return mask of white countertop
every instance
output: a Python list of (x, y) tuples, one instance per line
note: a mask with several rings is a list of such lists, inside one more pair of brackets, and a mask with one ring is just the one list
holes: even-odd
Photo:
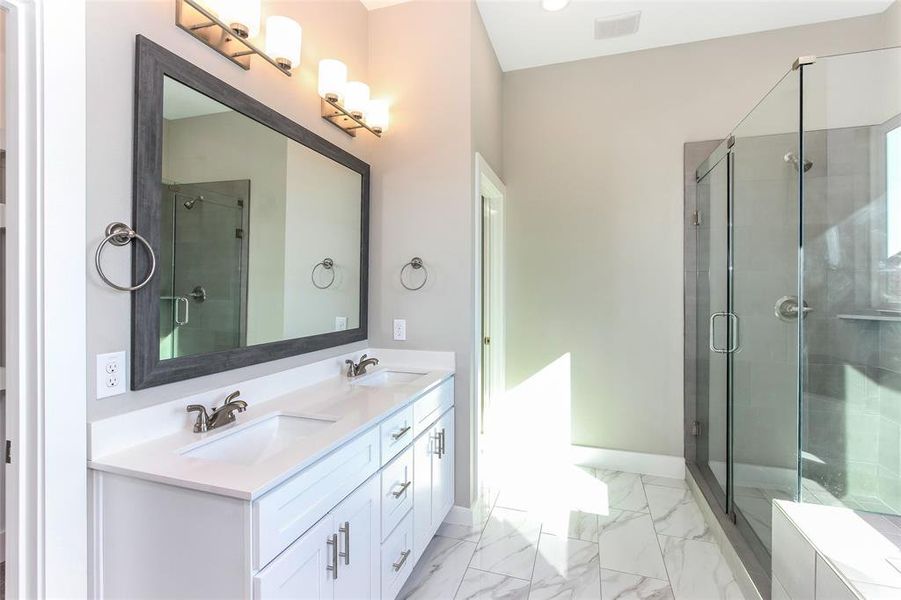
[(901, 523), (898, 518), (858, 512), (848, 508), (782, 501), (775, 501), (776, 506), (785, 513), (797, 528), (833, 569), (862, 599), (901, 598), (901, 552), (894, 532), (901, 532)]
[[(246, 411), (237, 415), (236, 423), (202, 434), (195, 433), (189, 428), (116, 452), (92, 458), (88, 465), (93, 469), (248, 500), (257, 498), (392, 413), (439, 385), (453, 375), (453, 369), (433, 369), (410, 383), (380, 387), (363, 386), (342, 376), (336, 376), (260, 403), (250, 403)], [(252, 425), (277, 414), (323, 418), (336, 421), (322, 430), (299, 439), (288, 448), (259, 463), (249, 466), (223, 461), (184, 456), (186, 450)], [(390, 371), (406, 370), (392, 364)], [(407, 371), (422, 372), (422, 369), (410, 368)], [(385, 369), (377, 368), (371, 374)]]

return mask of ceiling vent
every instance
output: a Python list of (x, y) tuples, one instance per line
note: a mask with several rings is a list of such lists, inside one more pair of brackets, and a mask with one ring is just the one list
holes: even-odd
[(641, 11), (638, 11), (629, 13), (607, 17), (596, 18), (594, 36), (596, 40), (603, 40), (630, 35), (638, 32), (641, 15)]

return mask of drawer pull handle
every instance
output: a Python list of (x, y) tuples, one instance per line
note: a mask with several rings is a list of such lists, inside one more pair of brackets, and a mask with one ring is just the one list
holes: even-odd
[(392, 439), (396, 441), (403, 437), (407, 433), (411, 430), (411, 426), (405, 426), (397, 432), (391, 435)]
[(411, 484), (411, 481), (406, 481), (408, 482), (403, 483), (398, 491), (392, 492), (393, 498), (400, 498), (404, 494)]
[(400, 559), (392, 565), (393, 569), (397, 572), (402, 568), (407, 559), (411, 553), (411, 550), (406, 550), (401, 553)]
[(338, 534), (333, 534), (327, 538), (327, 545), (331, 547), (332, 559), (332, 565), (327, 564), (326, 569), (329, 572), (333, 573), (333, 579), (338, 580), (338, 560), (339, 562), (338, 553), (339, 555), (338, 546)]
[(350, 562), (350, 526), (349, 522), (345, 521), (343, 526), (339, 527), (339, 533), (342, 533), (344, 536), (344, 542), (345, 552), (339, 552), (340, 557), (344, 558), (344, 564), (349, 566)]

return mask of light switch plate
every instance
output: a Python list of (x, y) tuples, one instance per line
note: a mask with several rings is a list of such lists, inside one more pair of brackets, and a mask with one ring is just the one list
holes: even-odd
[(395, 319), (393, 323), (393, 339), (396, 341), (406, 341), (406, 321), (403, 319)]
[(97, 399), (118, 395), (126, 392), (126, 351), (103, 354), (98, 354), (96, 358), (96, 395)]
[(335, 331), (343, 331), (347, 329), (347, 317), (337, 316), (335, 319)]

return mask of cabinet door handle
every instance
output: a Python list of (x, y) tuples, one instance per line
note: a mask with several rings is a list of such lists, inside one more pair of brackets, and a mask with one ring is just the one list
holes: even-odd
[(333, 534), (327, 538), (327, 545), (331, 547), (332, 561), (332, 565), (327, 564), (326, 569), (327, 571), (332, 573), (334, 581), (338, 579), (338, 569), (339, 571), (338, 562), (339, 561), (338, 554), (339, 554), (338, 547), (338, 534)]
[(398, 491), (392, 492), (392, 494), (394, 498), (398, 498), (404, 494), (411, 484), (413, 482), (409, 481), (406, 481), (408, 482), (403, 483)]
[(342, 533), (344, 536), (344, 552), (339, 552), (340, 557), (344, 558), (344, 564), (349, 566), (350, 562), (350, 526), (349, 522), (345, 521), (343, 526), (339, 527), (339, 533)]
[(438, 434), (438, 456), (440, 460), (445, 453), (445, 436), (446, 430), (442, 429)]
[(411, 430), (411, 426), (405, 426), (397, 432), (391, 435), (392, 439), (396, 441), (403, 437), (408, 432)]
[(392, 565), (393, 569), (397, 572), (401, 569), (409, 556), (411, 552), (409, 549), (402, 552), (399, 560)]

